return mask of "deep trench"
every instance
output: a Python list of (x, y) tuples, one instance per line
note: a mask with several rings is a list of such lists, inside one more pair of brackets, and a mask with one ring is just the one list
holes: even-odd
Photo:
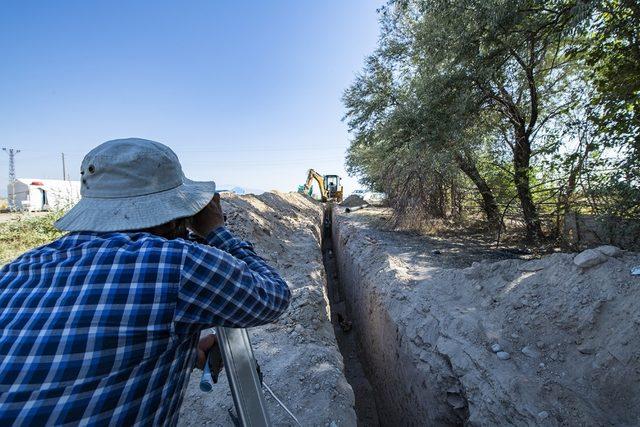
[(448, 356), (437, 351), (435, 347), (439, 332), (438, 319), (424, 322), (422, 334), (430, 345), (426, 347), (417, 343), (406, 335), (406, 331), (389, 310), (388, 303), (376, 291), (380, 278), (370, 274), (373, 267), (361, 264), (357, 253), (352, 253), (347, 243), (350, 236), (348, 229), (344, 229), (341, 217), (333, 218), (334, 211), (329, 204), (325, 209), (322, 231), (322, 250), (327, 279), (327, 289), (336, 339), (344, 360), (346, 379), (353, 387), (358, 425), (374, 426), (419, 425), (465, 425), (469, 417), (468, 404), (465, 390), (455, 374)]
[(332, 322), (337, 342), (344, 361), (345, 376), (354, 391), (355, 399), (355, 408), (359, 426), (380, 426), (374, 390), (363, 366), (362, 348), (359, 343), (357, 327), (349, 319), (351, 318), (341, 283), (333, 245), (332, 230), (332, 207), (329, 203), (324, 210), (322, 237), (322, 252), (327, 281), (328, 295), (331, 308)]

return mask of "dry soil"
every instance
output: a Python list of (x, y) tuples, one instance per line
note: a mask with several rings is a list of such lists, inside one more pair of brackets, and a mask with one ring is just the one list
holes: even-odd
[[(279, 193), (273, 192), (255, 196), (226, 196), (223, 200), (223, 207), (228, 217), (228, 226), (236, 235), (253, 243), (257, 252), (279, 271), (287, 281), (293, 292), (292, 302), (288, 311), (276, 322), (270, 325), (251, 329), (250, 334), (256, 357), (264, 374), (265, 381), (305, 426), (356, 426), (356, 415), (354, 409), (354, 394), (343, 373), (343, 360), (338, 348), (330, 319), (325, 276), (320, 246), (323, 206), (297, 193)], [(234, 425), (228, 411), (234, 407), (224, 373), (212, 393), (203, 393), (198, 387), (201, 371), (194, 369), (181, 411), (179, 425), (184, 426), (219, 425)], [(296, 425), (266, 392), (265, 394), (273, 425)]]
[(504, 259), (505, 253), (391, 232), (375, 226), (376, 210), (344, 214), (342, 209), (335, 209), (333, 225), (334, 247), (350, 322), (364, 351), (362, 363), (374, 389), (380, 422), (384, 425), (638, 425), (640, 421), (640, 277), (630, 275), (630, 268), (640, 265), (640, 254), (610, 250), (591, 267), (580, 267), (575, 254), (560, 253), (533, 260)]

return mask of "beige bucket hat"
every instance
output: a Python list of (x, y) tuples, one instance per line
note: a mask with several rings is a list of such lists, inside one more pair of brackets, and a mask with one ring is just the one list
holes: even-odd
[(74, 207), (54, 224), (59, 230), (107, 232), (112, 231), (138, 230), (163, 224), (175, 219), (192, 216), (204, 208), (213, 198), (216, 188), (215, 182), (197, 182), (189, 180), (184, 176), (178, 157), (170, 148), (158, 142), (136, 138), (110, 140), (91, 150), (84, 158), (81, 168), (81, 199)]

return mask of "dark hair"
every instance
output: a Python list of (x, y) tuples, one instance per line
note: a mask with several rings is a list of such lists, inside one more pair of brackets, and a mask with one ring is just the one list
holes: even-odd
[(186, 239), (188, 236), (188, 230), (189, 218), (179, 218), (160, 225), (140, 230), (135, 230), (138, 232), (145, 232), (159, 236), (170, 240), (180, 238)]

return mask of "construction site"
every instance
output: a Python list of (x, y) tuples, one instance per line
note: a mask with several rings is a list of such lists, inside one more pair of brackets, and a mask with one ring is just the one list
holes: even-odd
[[(228, 196), (223, 200), (231, 230), (254, 243), (259, 254), (275, 266), (286, 279), (294, 294), (290, 310), (274, 324), (250, 330), (254, 351), (267, 383), (302, 425), (334, 426), (375, 425), (635, 425), (640, 416), (640, 362), (637, 351), (640, 345), (640, 276), (631, 276), (632, 267), (640, 265), (640, 254), (605, 246), (579, 254), (559, 253), (535, 259), (509, 256), (503, 252), (389, 230), (385, 225), (388, 208), (368, 208), (349, 213), (339, 204), (323, 204), (298, 193), (268, 193), (258, 196)], [(199, 375), (193, 374), (181, 410), (180, 425), (232, 425), (233, 401), (224, 377), (211, 393), (203, 393), (198, 387)], [(267, 394), (266, 400), (274, 425), (296, 425), (292, 418)]]
[[(227, 216), (227, 227), (236, 235), (253, 243), (257, 253), (280, 272), (292, 291), (291, 305), (285, 314), (272, 324), (249, 329), (252, 347), (266, 384), (280, 401), (264, 391), (265, 406), (273, 425), (353, 426), (428, 425), (636, 425), (640, 416), (640, 332), (640, 254), (606, 244), (578, 252), (538, 256), (500, 249), (461, 238), (445, 238), (393, 229), (389, 207), (370, 205), (352, 194), (341, 204), (327, 193), (328, 202), (321, 202), (299, 192), (271, 192), (258, 195), (224, 194), (222, 206)], [(180, 412), (179, 426), (237, 425), (237, 411), (226, 375), (222, 374), (210, 393), (200, 390), (202, 371), (193, 370)], [(12, 246), (8, 236), (2, 233), (3, 245)], [(45, 241), (56, 236), (44, 233)]]
[(162, 4), (143, 0), (124, 4), (1, 4), (0, 48), (12, 67), (0, 67), (0, 92), (13, 101), (0, 105), (4, 169), (0, 174), (0, 419), (18, 425), (323, 426), (640, 426), (640, 5), (637, 0), (468, 0), (369, 0), (306, 2), (207, 2)]

